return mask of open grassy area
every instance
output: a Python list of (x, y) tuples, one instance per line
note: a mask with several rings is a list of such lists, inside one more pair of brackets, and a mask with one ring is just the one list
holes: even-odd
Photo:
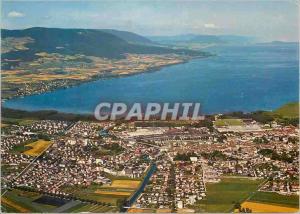
[(111, 187), (116, 188), (125, 188), (134, 189), (138, 188), (141, 182), (142, 181), (136, 180), (113, 180), (112, 185), (111, 183)]
[(77, 205), (65, 211), (65, 212), (70, 213), (90, 212), (94, 213), (111, 212), (115, 212), (119, 210), (116, 208), (102, 205), (98, 205), (87, 203), (81, 203)]
[(83, 203), (78, 204), (75, 206), (68, 209), (63, 212), (68, 213), (74, 213), (87, 212), (96, 213), (111, 212), (111, 213), (119, 211), (117, 210), (119, 209), (115, 207), (111, 207), (103, 205), (98, 205), (87, 203), (81, 202)]
[[(103, 185), (93, 184), (87, 187), (83, 186), (67, 186), (63, 188), (63, 191), (70, 193), (80, 198), (85, 199), (93, 200), (99, 202), (106, 203), (104, 204), (109, 205), (118, 206), (120, 202), (124, 201), (126, 199), (135, 192), (137, 186), (140, 182), (141, 181), (131, 180), (127, 180), (115, 179), (117, 180), (113, 180), (112, 185)], [(133, 185), (131, 185), (131, 182), (133, 182)]]
[(94, 192), (101, 195), (116, 196), (114, 195), (121, 196), (129, 196), (133, 193), (132, 192), (120, 191), (107, 191), (101, 190), (97, 190)]
[(25, 213), (27, 213), (31, 211), (28, 208), (21, 206), (17, 203), (16, 202), (9, 199), (5, 197), (2, 197), (1, 200), (1, 204), (5, 206), (9, 206), (7, 207), (12, 208), (18, 212)]
[(276, 115), (278, 115), (285, 118), (298, 118), (299, 116), (299, 103), (297, 102), (293, 102), (295, 103), (289, 103), (285, 105), (284, 105), (278, 109), (273, 112)]
[(129, 210), (128, 208), (128, 213), (155, 213), (156, 212), (155, 209), (146, 209), (134, 208), (130, 208)]
[(128, 197), (123, 196), (113, 195), (101, 195), (93, 192), (81, 191), (77, 191), (76, 196), (82, 199), (92, 200), (95, 201), (100, 202), (106, 205), (113, 206), (117, 206), (120, 201), (122, 201)]
[(265, 192), (257, 191), (249, 200), (249, 201), (266, 203), (269, 204), (281, 204), (279, 205), (285, 206), (299, 208), (299, 196), (297, 195), (283, 195), (273, 192)]
[(258, 187), (264, 180), (258, 179), (252, 179), (244, 177), (223, 177), (220, 183), (211, 183), (207, 184), (207, 196), (202, 200), (197, 203), (194, 208), (195, 208), (197, 212), (229, 212), (233, 210), (234, 204), (238, 202), (242, 202), (254, 192), (256, 191)]
[(1, 197), (2, 205), (4, 206), (4, 210), (6, 210), (10, 212), (48, 212), (56, 208), (55, 206), (40, 204), (33, 202), (35, 200), (41, 196), (39, 193), (28, 192), (26, 191), (14, 189), (13, 190), (6, 192), (4, 196)]
[(115, 212), (118, 210), (115, 208), (106, 206), (98, 205), (87, 204), (78, 209), (71, 211), (76, 213), (83, 212), (87, 212), (98, 213), (111, 212)]
[(244, 125), (243, 121), (240, 119), (220, 119), (216, 120), (214, 124), (217, 126), (239, 126)]
[(259, 213), (295, 213), (300, 209), (296, 208), (287, 207), (280, 205), (268, 204), (256, 202), (251, 202), (247, 201), (241, 204), (242, 208), (248, 208), (252, 210), (252, 212)]
[(52, 143), (51, 141), (47, 141), (39, 139), (39, 140), (36, 141), (28, 144), (24, 146), (26, 147), (30, 147), (31, 149), (25, 151), (24, 154), (36, 157), (37, 156), (38, 156), (44, 152)]
[(172, 213), (172, 210), (171, 209), (167, 209), (161, 208), (162, 209), (158, 209), (157, 208), (156, 213)]
[(14, 125), (29, 125), (33, 123), (34, 122), (36, 121), (34, 120), (28, 119), (24, 119), (8, 118), (2, 118), (1, 121), (1, 125), (2, 123), (5, 124), (7, 126), (11, 124)]
[(67, 213), (75, 212), (81, 208), (87, 205), (85, 204), (87, 203), (82, 203), (78, 204), (64, 211)]
[(12, 153), (24, 153), (26, 151), (31, 149), (31, 147), (25, 146), (36, 141), (36, 139), (30, 139), (28, 140), (16, 145), (14, 145), (10, 151)]
[[(33, 192), (29, 192), (21, 190), (13, 189), (12, 191), (8, 191), (1, 199), (2, 205), (2, 211), (9, 212), (25, 213), (29, 213), (36, 212), (34, 213), (46, 212), (50, 212), (57, 208), (57, 206), (50, 205), (33, 202), (37, 199), (41, 197), (41, 194)], [(82, 212), (91, 212), (95, 213), (110, 212), (116, 212), (119, 210), (117, 207), (113, 207), (106, 205), (97, 205), (89, 203), (81, 203), (77, 205), (66, 210), (66, 212), (73, 212), (77, 213)], [(110, 199), (109, 196), (105, 199), (108, 203)], [(84, 198), (87, 199), (89, 198)]]

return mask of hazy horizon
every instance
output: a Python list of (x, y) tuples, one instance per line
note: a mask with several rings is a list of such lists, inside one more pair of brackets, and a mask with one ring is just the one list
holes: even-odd
[(60, 2), (52, 1), (2, 1), (2, 16), (1, 29), (23, 29), (33, 27), (66, 28), (99, 29), (112, 29), (133, 32), (143, 36), (169, 36), (193, 34), (206, 35), (235, 35), (255, 37), (261, 41), (278, 41), (297, 42), (299, 33), (298, 30), (298, 6), (297, 2), (292, 0), (282, 1), (246, 1), (248, 2), (223, 0), (215, 1), (167, 1), (163, 2), (159, 1), (89, 1), (85, 2), (79, 1), (64, 1)]

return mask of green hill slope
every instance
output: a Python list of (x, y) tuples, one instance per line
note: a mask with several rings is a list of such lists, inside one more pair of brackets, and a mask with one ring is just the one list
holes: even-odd
[(194, 56), (200, 56), (204, 54), (203, 52), (180, 49), (173, 49), (139, 44), (142, 42), (151, 42), (146, 39), (142, 39), (143, 37), (133, 33), (109, 30), (106, 32), (100, 30), (86, 29), (70, 29), (48, 28), (35, 27), (23, 30), (1, 30), (1, 37), (4, 41), (8, 39), (17, 38), (17, 39), (24, 38), (31, 41), (24, 45), (25, 48), (7, 52), (2, 54), (2, 59), (9, 61), (15, 60), (24, 61), (30, 61), (36, 58), (36, 53), (41, 52), (67, 54), (71, 55), (76, 54), (81, 54), (91, 56), (110, 58), (123, 58), (125, 53), (144, 54), (170, 54), (168, 53), (182, 54)]
[(151, 41), (151, 40), (147, 38), (131, 32), (126, 31), (122, 31), (111, 29), (101, 29), (100, 31), (104, 32), (109, 33), (118, 37), (130, 43), (137, 44), (151, 45), (155, 44), (155, 43)]
[(299, 116), (299, 103), (297, 102), (292, 102), (294, 103), (289, 103), (284, 105), (273, 112), (275, 114), (280, 116), (284, 118), (298, 118)]

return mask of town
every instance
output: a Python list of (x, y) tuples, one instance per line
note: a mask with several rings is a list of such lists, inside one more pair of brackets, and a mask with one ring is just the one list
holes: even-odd
[[(125, 209), (132, 212), (159, 210), (163, 212), (199, 212), (207, 199), (210, 185), (222, 183), (224, 179), (234, 176), (244, 178), (259, 183), (256, 188), (257, 193), (266, 193), (277, 194), (283, 197), (298, 196), (299, 192), (298, 141), (299, 127), (281, 124), (274, 121), (264, 124), (251, 119), (223, 119), (217, 114), (209, 125), (202, 121), (191, 121), (173, 126), (166, 126), (153, 123), (112, 121), (108, 122), (41, 120), (31, 120), (16, 124), (2, 123), (2, 187), (4, 191), (4, 206), (16, 209), (6, 196), (16, 191), (33, 192), (38, 193), (43, 197), (50, 197), (67, 201), (62, 211), (67, 212), (79, 206), (82, 211), (94, 211), (90, 209), (84, 210), (88, 203), (103, 207), (110, 212)], [(248, 211), (252, 211), (250, 207), (245, 206), (249, 203), (246, 199), (246, 204), (232, 204), (232, 209), (237, 208)]]

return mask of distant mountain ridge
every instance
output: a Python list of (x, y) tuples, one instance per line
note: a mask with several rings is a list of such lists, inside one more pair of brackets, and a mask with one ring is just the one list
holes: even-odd
[(239, 43), (237, 44), (243, 43), (247, 43), (254, 42), (256, 38), (252, 37), (235, 35), (211, 35), (191, 34), (185, 34), (185, 35), (165, 36), (148, 36), (148, 38), (155, 42), (157, 42), (162, 44), (166, 44), (187, 43), (203, 43), (207, 44), (211, 43), (218, 44), (222, 44)]
[(285, 41), (273, 41), (269, 42), (262, 42), (257, 44), (270, 45), (286, 45), (293, 44), (291, 45), (295, 44), (296, 45), (300, 43), (296, 41), (297, 42), (293, 41), (287, 41), (289, 42)]
[(66, 54), (81, 54), (90, 56), (94, 56), (110, 58), (123, 58), (125, 53), (144, 54), (167, 54), (171, 53), (191, 55), (193, 56), (202, 55), (202, 52), (183, 49), (173, 49), (151, 45), (151, 40), (130, 32), (105, 29), (104, 30), (98, 29), (71, 29), (51, 28), (35, 27), (22, 30), (1, 30), (1, 38), (4, 39), (8, 37), (13, 38), (32, 38), (34, 41), (25, 45), (28, 49), (24, 50), (14, 51), (2, 54), (2, 59), (4, 58), (8, 60), (32, 60), (37, 57), (35, 54), (39, 52), (57, 53)]

